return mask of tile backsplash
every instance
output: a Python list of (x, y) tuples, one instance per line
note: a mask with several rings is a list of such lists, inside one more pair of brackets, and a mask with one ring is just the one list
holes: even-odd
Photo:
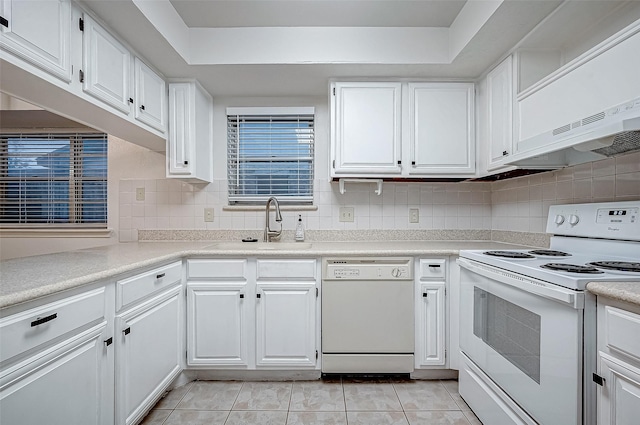
[[(544, 233), (549, 205), (561, 203), (599, 202), (640, 199), (640, 151), (622, 156), (539, 174), (490, 183), (485, 182), (437, 183), (383, 183), (383, 195), (376, 195), (373, 190), (376, 185), (367, 183), (347, 184), (345, 194), (340, 194), (337, 183), (320, 180), (314, 182), (314, 210), (283, 211), (283, 230), (294, 230), (298, 214), (302, 215), (305, 228), (311, 230), (442, 230), (446, 229), (459, 230), (471, 229)], [(119, 181), (119, 237), (121, 242), (138, 240), (138, 229), (258, 230), (264, 227), (264, 209), (246, 210), (227, 208), (227, 180), (217, 180), (209, 184), (192, 184), (173, 179), (132, 180), (124, 179)], [(339, 222), (339, 210), (341, 206), (354, 207), (354, 222)], [(409, 208), (419, 208), (419, 223), (409, 223)], [(204, 222), (204, 208), (214, 208), (213, 222)], [(144, 200), (136, 200), (137, 188), (145, 188)]]
[(546, 219), (550, 205), (635, 200), (640, 200), (640, 151), (622, 156), (565, 168), (559, 170), (491, 183), (492, 230), (503, 230), (525, 232), (546, 232)]

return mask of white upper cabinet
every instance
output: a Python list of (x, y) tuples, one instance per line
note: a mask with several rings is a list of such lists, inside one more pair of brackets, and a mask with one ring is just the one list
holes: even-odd
[(86, 13), (83, 16), (83, 68), (81, 76), (84, 91), (110, 105), (124, 113), (129, 115), (133, 100), (130, 95), (131, 87), (130, 83), (131, 71), (131, 54), (128, 49)]
[(475, 168), (474, 105), (474, 85), (470, 83), (408, 83), (410, 128), (408, 137), (410, 142), (410, 167), (406, 167), (411, 175), (432, 174), (450, 174), (473, 175)]
[(334, 83), (332, 97), (332, 131), (334, 154), (334, 163), (332, 167), (332, 177), (344, 174), (362, 175), (401, 174), (400, 158), (401, 152), (401, 83), (372, 82), (368, 83), (357, 83)]
[(513, 61), (510, 55), (487, 75), (487, 117), (488, 125), (487, 134), (489, 150), (488, 167), (489, 171), (502, 165), (504, 161), (512, 152), (513, 128)]
[(167, 97), (166, 84), (163, 78), (156, 73), (136, 56), (134, 63), (135, 85), (135, 95), (134, 99), (135, 115), (136, 119), (162, 132), (166, 131), (166, 119)]
[(518, 158), (544, 154), (571, 145), (572, 141), (556, 143), (553, 137), (538, 137), (542, 135), (559, 135), (579, 125), (582, 120), (589, 122), (593, 119), (599, 120), (602, 112), (640, 97), (640, 79), (637, 74), (640, 67), (640, 20), (631, 25), (565, 65), (555, 72), (519, 94), (517, 100), (517, 128), (516, 153), (521, 154)]
[(167, 177), (182, 178), (192, 181), (207, 182), (212, 181), (213, 172), (212, 167), (213, 109), (213, 101), (210, 95), (195, 81), (169, 84), (169, 136), (167, 140)]
[(439, 177), (443, 175), (452, 175), (460, 177), (473, 176), (475, 171), (474, 102), (474, 85), (470, 83), (459, 83), (337, 82), (332, 84), (331, 115), (332, 142), (331, 147), (331, 177)]
[(0, 46), (4, 49), (42, 69), (54, 76), (66, 82), (71, 82), (70, 52), (69, 54), (71, 23), (71, 8), (69, 0), (48, 0), (35, 1), (13, 0), (1, 0), (0, 5), (0, 16), (3, 18), (1, 28)]

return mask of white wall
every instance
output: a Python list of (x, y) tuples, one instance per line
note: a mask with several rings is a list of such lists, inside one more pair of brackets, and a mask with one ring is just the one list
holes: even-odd
[[(113, 137), (109, 138), (109, 173), (108, 214), (109, 228), (114, 230), (110, 239), (81, 238), (3, 238), (0, 242), (1, 259), (95, 246), (120, 241), (137, 240), (137, 229), (262, 229), (264, 225), (264, 211), (230, 211), (224, 209), (227, 201), (226, 170), (226, 106), (314, 106), (316, 110), (316, 173), (314, 192), (316, 210), (302, 212), (305, 228), (316, 230), (385, 229), (484, 229), (535, 232), (544, 232), (544, 221), (550, 204), (640, 199), (640, 152), (550, 172), (494, 183), (384, 183), (382, 196), (374, 195), (373, 184), (347, 184), (347, 194), (339, 194), (337, 183), (330, 183), (328, 178), (329, 138), (328, 105), (325, 98), (231, 98), (214, 100), (214, 182), (207, 184), (191, 184), (165, 177), (165, 156)], [(355, 220), (351, 223), (339, 222), (338, 217), (339, 206), (354, 206)], [(288, 211), (283, 213), (285, 229), (294, 229), (298, 212)], [(420, 223), (408, 223), (408, 208), (419, 208)], [(135, 201), (135, 187), (145, 187), (146, 197), (145, 201)], [(204, 207), (214, 209), (214, 222), (204, 222)]]

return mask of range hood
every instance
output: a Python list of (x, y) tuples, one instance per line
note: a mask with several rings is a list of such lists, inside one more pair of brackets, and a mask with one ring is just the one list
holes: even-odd
[(640, 151), (640, 97), (624, 104), (611, 108), (577, 121), (569, 123), (537, 136), (521, 141), (517, 143), (517, 154), (512, 157), (508, 163), (514, 165), (521, 165), (532, 158), (542, 155), (546, 156), (556, 165), (569, 166), (601, 159), (635, 151)]

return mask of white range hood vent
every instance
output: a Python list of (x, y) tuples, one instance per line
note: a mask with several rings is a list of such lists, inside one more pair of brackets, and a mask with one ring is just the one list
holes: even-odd
[(640, 150), (640, 97), (633, 100), (582, 119), (556, 128), (550, 131), (531, 138), (518, 143), (518, 149), (521, 153), (513, 156), (509, 164), (520, 165), (533, 155), (542, 154), (552, 154), (556, 157), (563, 156), (565, 165), (572, 165), (601, 159)]

